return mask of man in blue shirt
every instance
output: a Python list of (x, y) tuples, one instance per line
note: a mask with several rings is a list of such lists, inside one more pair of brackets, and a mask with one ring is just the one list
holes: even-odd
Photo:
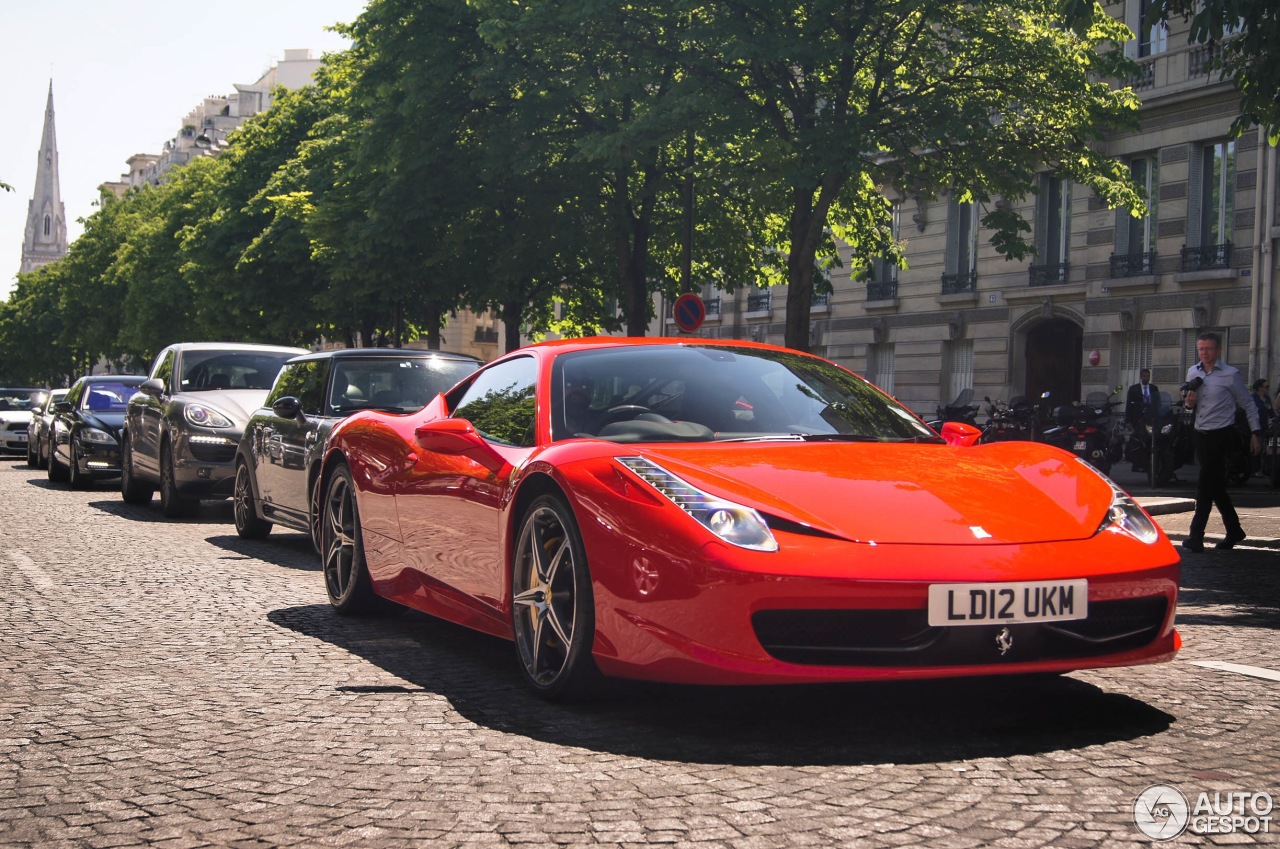
[(1253, 454), (1261, 453), (1261, 434), (1257, 411), (1245, 387), (1244, 378), (1237, 369), (1220, 360), (1221, 338), (1217, 333), (1205, 332), (1196, 337), (1199, 362), (1187, 370), (1184, 404), (1195, 411), (1195, 441), (1199, 467), (1195, 511), (1187, 539), (1182, 542), (1183, 548), (1196, 552), (1204, 551), (1203, 537), (1211, 509), (1217, 506), (1226, 530), (1226, 536), (1214, 548), (1229, 549), (1246, 537), (1227, 489), (1227, 457), (1235, 441), (1240, 439), (1235, 427), (1236, 408), (1244, 409), (1252, 433), (1250, 447)]

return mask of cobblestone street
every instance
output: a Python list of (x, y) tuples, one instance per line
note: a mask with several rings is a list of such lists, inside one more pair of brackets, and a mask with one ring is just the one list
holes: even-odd
[[(722, 689), (632, 685), (597, 703), (564, 706), (540, 702), (521, 685), (511, 645), (410, 612), (366, 619), (339, 618), (328, 609), (317, 559), (306, 536), (278, 531), (262, 542), (237, 538), (228, 503), (206, 502), (195, 518), (167, 522), (157, 508), (125, 505), (112, 481), (83, 492), (48, 483), (44, 474), (8, 458), (0, 465), (0, 847), (500, 846), (881, 847), (1078, 847), (1152, 844), (1133, 823), (1134, 798), (1151, 784), (1172, 784), (1193, 801), (1203, 791), (1280, 792), (1280, 496), (1262, 489), (1239, 502), (1249, 540), (1234, 550), (1185, 555), (1178, 623), (1185, 645), (1175, 663), (1037, 679), (918, 682), (830, 687)], [(1171, 845), (1275, 845), (1280, 822), (1267, 834), (1181, 835)], [(1189, 512), (1156, 516), (1175, 542), (1186, 532)]]

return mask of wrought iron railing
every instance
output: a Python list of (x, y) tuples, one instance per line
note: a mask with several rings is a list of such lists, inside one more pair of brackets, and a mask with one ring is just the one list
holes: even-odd
[(1181, 271), (1194, 271), (1230, 267), (1233, 244), (1229, 241), (1222, 244), (1194, 247), (1183, 247), (1181, 251)]
[(720, 316), (722, 300), (719, 296), (715, 298), (708, 298), (704, 299), (705, 312), (708, 317)]
[(1029, 283), (1032, 287), (1058, 284), (1068, 281), (1069, 263), (1064, 262), (1055, 264), (1035, 265), (1029, 267)]
[(1156, 252), (1147, 252), (1135, 254), (1111, 254), (1110, 259), (1110, 272), (1112, 278), (1120, 278), (1150, 275), (1154, 273)]
[(976, 272), (971, 271), (954, 274), (944, 274), (941, 279), (942, 295), (971, 293), (976, 291)]
[(897, 297), (898, 287), (897, 279), (870, 281), (867, 286), (867, 300), (871, 301), (886, 300), (890, 300)]
[(813, 293), (811, 300), (811, 309), (824, 309), (829, 307), (830, 303), (830, 293)]
[(762, 312), (769, 311), (771, 307), (771, 293), (752, 294), (747, 297), (747, 312)]
[(496, 327), (485, 327), (477, 326), (475, 329), (474, 338), (477, 343), (494, 343), (498, 342), (498, 331)]

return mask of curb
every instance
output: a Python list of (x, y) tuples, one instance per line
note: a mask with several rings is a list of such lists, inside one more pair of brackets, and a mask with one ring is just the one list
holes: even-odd
[(1188, 498), (1137, 498), (1138, 503), (1151, 515), (1162, 515), (1175, 513), (1190, 512), (1195, 509), (1195, 500)]

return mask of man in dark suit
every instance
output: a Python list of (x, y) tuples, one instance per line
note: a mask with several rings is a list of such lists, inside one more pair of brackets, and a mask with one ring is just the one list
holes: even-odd
[(1140, 371), (1140, 382), (1129, 387), (1126, 398), (1125, 421), (1136, 428), (1142, 424), (1146, 411), (1156, 399), (1158, 390), (1157, 386), (1150, 383), (1151, 373), (1149, 369), (1145, 368)]

